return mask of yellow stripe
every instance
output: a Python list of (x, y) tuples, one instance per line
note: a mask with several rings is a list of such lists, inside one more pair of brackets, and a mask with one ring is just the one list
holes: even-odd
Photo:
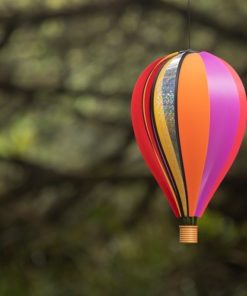
[[(150, 132), (147, 125), (145, 110), (145, 102), (147, 85), (148, 85), (150, 78), (155, 69), (164, 61), (178, 54), (178, 51), (167, 56), (161, 60), (160, 60), (158, 64), (156, 64), (152, 71), (150, 73), (145, 85), (143, 95), (143, 112), (145, 125), (148, 133), (149, 138), (151, 139), (150, 134)], [(156, 157), (166, 180), (172, 193), (180, 216), (181, 216), (181, 212), (177, 201), (176, 196), (168, 178), (161, 161), (160, 160), (158, 155), (152, 142), (151, 143), (152, 146)]]
[(173, 176), (178, 189), (179, 194), (181, 199), (183, 209), (185, 214), (187, 213), (187, 208), (185, 188), (183, 179), (181, 171), (171, 138), (169, 132), (167, 125), (163, 106), (162, 89), (163, 79), (168, 66), (171, 61), (168, 61), (162, 69), (159, 74), (156, 83), (154, 91), (154, 102), (153, 100), (154, 108), (154, 116), (159, 138), (165, 155), (166, 157)]
[[(158, 64), (156, 64), (149, 76), (145, 85), (144, 91), (144, 95), (146, 91), (146, 87), (150, 78), (150, 77), (154, 71), (162, 62), (175, 56), (179, 53), (177, 52), (173, 52), (175, 53), (172, 53), (164, 57), (164, 58), (160, 60)], [(145, 97), (143, 94), (143, 110), (145, 125), (147, 126), (146, 122), (148, 121), (146, 121), (145, 108)]]

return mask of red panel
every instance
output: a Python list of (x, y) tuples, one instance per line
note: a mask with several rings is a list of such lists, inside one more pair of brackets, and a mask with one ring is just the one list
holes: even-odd
[[(131, 112), (132, 122), (135, 135), (137, 143), (145, 161), (160, 187), (163, 192), (167, 198), (170, 205), (175, 215), (178, 217), (180, 214), (177, 204), (175, 195), (173, 191), (162, 166), (160, 158), (152, 130), (151, 122), (150, 117), (150, 95), (152, 88), (154, 78), (155, 79), (156, 75), (160, 68), (160, 64), (168, 58), (169, 56), (165, 58), (160, 58), (155, 61), (148, 66), (142, 73), (138, 79), (135, 86), (132, 97)], [(146, 123), (143, 114), (143, 108), (144, 106), (146, 118)], [(145, 96), (145, 103), (143, 106), (143, 100)]]

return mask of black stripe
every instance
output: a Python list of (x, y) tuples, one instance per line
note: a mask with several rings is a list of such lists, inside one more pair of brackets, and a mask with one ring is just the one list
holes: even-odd
[(180, 53), (183, 53), (183, 55), (180, 60), (178, 66), (176, 75), (175, 92), (175, 121), (176, 135), (178, 146), (180, 160), (182, 173), (182, 177), (183, 179), (186, 197), (187, 211), (187, 216), (189, 216), (189, 206), (188, 193), (186, 180), (185, 176), (185, 172), (183, 162), (181, 147), (180, 139), (179, 135), (178, 118), (178, 111), (177, 113), (178, 105), (178, 86), (179, 76), (182, 64), (184, 59), (187, 55), (192, 53), (196, 51), (191, 50), (187, 50)]
[[(144, 90), (147, 83), (147, 81), (150, 77), (150, 75), (152, 71), (151, 71), (148, 76), (145, 82), (145, 83), (142, 94), (142, 100), (144, 97)], [(152, 146), (152, 142), (151, 140), (147, 129), (146, 124), (144, 124), (147, 135)], [(166, 60), (162, 62), (161, 61), (160, 65), (157, 66), (161, 68), (162, 68), (168, 60)], [(145, 123), (145, 120), (143, 108), (143, 100), (142, 103), (142, 114), (143, 120)]]
[(166, 157), (161, 144), (160, 141), (157, 130), (157, 127), (154, 118), (153, 102), (154, 98), (154, 90), (158, 76), (159, 75), (161, 70), (162, 70), (162, 66), (155, 78), (154, 82), (152, 86), (151, 96), (150, 105), (151, 106), (150, 111), (152, 125), (154, 134), (159, 151), (163, 161), (164, 166), (168, 176), (168, 178), (171, 184), (176, 196), (180, 211), (182, 216), (184, 216), (184, 213), (180, 196), (175, 180), (171, 171)]

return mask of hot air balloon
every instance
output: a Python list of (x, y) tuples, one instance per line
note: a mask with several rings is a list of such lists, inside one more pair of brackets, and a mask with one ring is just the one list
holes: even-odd
[(139, 77), (133, 91), (131, 107), (131, 116), (135, 137), (143, 157), (150, 170), (164, 194), (175, 216), (179, 219), (180, 243), (198, 243), (198, 230), (197, 221), (204, 213), (210, 201), (232, 164), (238, 152), (243, 139), (246, 125), (246, 95), (242, 82), (233, 68), (223, 60), (208, 52), (197, 52), (190, 50), (185, 50), (159, 58), (146, 67)]

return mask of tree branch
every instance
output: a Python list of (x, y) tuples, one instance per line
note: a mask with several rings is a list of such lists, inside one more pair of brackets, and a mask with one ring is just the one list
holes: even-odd
[(133, 210), (131, 214), (130, 214), (128, 218), (124, 223), (124, 227), (127, 231), (128, 230), (136, 226), (136, 225), (146, 214), (149, 208), (151, 203), (154, 199), (153, 197), (154, 193), (157, 188), (157, 185), (153, 178), (150, 177), (148, 181), (147, 180), (148, 186), (148, 187), (142, 199), (141, 200)]
[(4, 26), (3, 35), (1, 40), (0, 41), (0, 49), (4, 47), (8, 42), (10, 38), (11, 37), (13, 32), (14, 32), (15, 28), (14, 24), (11, 22), (7, 22)]
[[(178, 14), (183, 18), (187, 18), (187, 7), (170, 2), (165, 2), (157, 1), (151, 2), (136, 0), (119, 0), (117, 1), (112, 1), (95, 4), (81, 5), (65, 7), (55, 11), (39, 11), (22, 13), (16, 12), (11, 15), (1, 16), (0, 20), (0, 24), (6, 25), (6, 23), (11, 24), (16, 27), (26, 25), (32, 24), (32, 26), (37, 25), (47, 20), (76, 18), (77, 17), (83, 18), (88, 17), (92, 17), (93, 15), (105, 13), (107, 14), (112, 13), (117, 13), (131, 6), (135, 6), (140, 9), (149, 11), (152, 10), (163, 10), (166, 14), (167, 12)], [(202, 11), (196, 10), (192, 10), (192, 22), (205, 26), (214, 30), (219, 35), (229, 39), (237, 40), (244, 44), (247, 40), (247, 32), (244, 27), (235, 26), (223, 24), (216, 18)]]

